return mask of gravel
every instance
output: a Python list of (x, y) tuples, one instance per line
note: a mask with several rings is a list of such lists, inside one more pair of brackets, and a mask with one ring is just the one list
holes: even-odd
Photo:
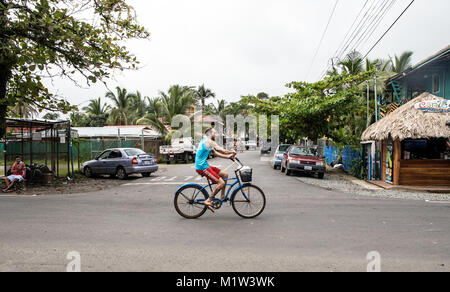
[(330, 190), (337, 190), (346, 193), (357, 195), (390, 199), (402, 199), (428, 201), (436, 202), (443, 201), (450, 201), (450, 194), (441, 194), (425, 192), (401, 190), (387, 190), (383, 189), (377, 190), (370, 190), (363, 187), (350, 181), (351, 176), (340, 174), (327, 174), (323, 180), (318, 179), (315, 177), (306, 177), (302, 176), (297, 178), (301, 182)]

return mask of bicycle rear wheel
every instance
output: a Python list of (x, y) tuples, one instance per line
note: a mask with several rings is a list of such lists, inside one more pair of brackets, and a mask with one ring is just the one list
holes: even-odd
[(259, 187), (249, 184), (243, 186), (236, 191), (233, 197), (232, 202), (232, 206), (234, 211), (240, 216), (246, 219), (250, 219), (258, 217), (264, 210), (266, 205), (266, 198), (264, 193)]
[(177, 191), (175, 196), (174, 203), (175, 208), (178, 214), (185, 218), (190, 219), (196, 219), (200, 217), (207, 211), (207, 206), (197, 201), (201, 200), (205, 200), (208, 198), (208, 194), (198, 186), (186, 186)]

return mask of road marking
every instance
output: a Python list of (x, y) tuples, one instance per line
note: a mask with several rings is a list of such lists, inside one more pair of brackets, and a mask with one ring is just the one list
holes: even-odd
[(167, 182), (169, 182), (174, 181), (177, 177), (178, 176), (175, 176), (169, 179), (164, 180)]
[(435, 204), (450, 204), (450, 201), (433, 201), (427, 200), (424, 202)]
[(186, 181), (187, 181), (195, 177), (191, 176), (186, 176), (185, 182)]
[(148, 183), (130, 183), (122, 185), (123, 186), (137, 186), (154, 185), (177, 185), (181, 186), (187, 183), (185, 182), (153, 182), (155, 183), (150, 182)]
[(164, 177), (155, 178), (150, 181), (154, 181), (153, 182), (161, 181), (167, 178), (168, 177), (162, 176)]

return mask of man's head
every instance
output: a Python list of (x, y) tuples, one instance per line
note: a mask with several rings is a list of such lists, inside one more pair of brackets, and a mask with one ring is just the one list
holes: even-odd
[(18, 163), (22, 162), (21, 161), (21, 157), (20, 156), (16, 156), (15, 158), (15, 162)]
[(217, 131), (213, 128), (208, 128), (205, 132), (205, 136), (214, 141), (215, 141), (217, 135)]

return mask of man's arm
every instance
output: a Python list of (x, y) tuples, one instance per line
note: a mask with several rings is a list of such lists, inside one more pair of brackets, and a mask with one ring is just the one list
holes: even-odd
[(226, 159), (230, 159), (236, 152), (233, 150), (227, 150), (219, 146), (216, 142), (212, 141), (210, 141), (211, 144), (209, 145), (213, 147), (213, 154), (218, 157)]
[(20, 172), (24, 169), (25, 165), (23, 162), (21, 163), (16, 166), (16, 170), (19, 172)]

